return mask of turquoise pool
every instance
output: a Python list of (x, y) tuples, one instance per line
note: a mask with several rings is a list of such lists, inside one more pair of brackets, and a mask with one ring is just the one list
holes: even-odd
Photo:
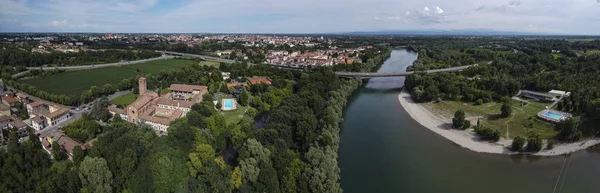
[(544, 113), (544, 117), (545, 116), (558, 120), (562, 120), (567, 118), (566, 117), (560, 114), (548, 111), (549, 112)]
[(223, 99), (223, 108), (221, 109), (226, 110), (231, 110), (235, 109), (235, 100), (233, 99)]

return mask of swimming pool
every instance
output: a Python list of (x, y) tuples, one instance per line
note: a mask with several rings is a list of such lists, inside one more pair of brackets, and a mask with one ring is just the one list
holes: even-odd
[(553, 119), (560, 120), (566, 119), (566, 117), (560, 114), (549, 111), (545, 113), (544, 112), (544, 116), (545, 116), (549, 117)]
[(235, 100), (233, 99), (223, 99), (222, 102), (223, 100), (223, 105), (222, 110), (234, 110), (236, 108), (235, 105)]

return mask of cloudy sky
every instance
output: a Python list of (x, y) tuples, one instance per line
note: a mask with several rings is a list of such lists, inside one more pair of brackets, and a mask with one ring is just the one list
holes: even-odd
[(450, 29), (487, 29), (507, 31), (534, 32), (564, 34), (600, 34), (600, 0), (371, 0), (0, 0), (0, 32), (184, 32), (281, 33), (291, 32), (302, 33), (365, 31), (386, 30)]

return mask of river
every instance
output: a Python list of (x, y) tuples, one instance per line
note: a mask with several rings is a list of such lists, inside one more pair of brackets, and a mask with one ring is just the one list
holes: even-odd
[[(345, 192), (368, 193), (376, 192), (427, 193), (556, 193), (599, 193), (600, 189), (596, 184), (600, 175), (600, 148), (594, 148), (572, 154), (569, 159), (567, 156), (545, 157), (496, 155), (477, 153), (464, 149), (427, 129), (412, 120), (399, 103), (397, 97), (404, 82), (404, 77), (390, 77), (386, 78), (375, 78), (366, 83), (351, 96), (344, 113), (344, 120), (341, 124), (342, 132), (339, 153), (339, 165), (341, 169), (341, 184)], [(417, 58), (417, 54), (404, 50), (394, 50), (389, 58), (377, 72), (402, 72)]]

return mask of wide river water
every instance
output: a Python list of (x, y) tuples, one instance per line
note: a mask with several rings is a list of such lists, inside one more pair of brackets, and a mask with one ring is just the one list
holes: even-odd
[[(368, 193), (376, 192), (427, 193), (600, 193), (600, 170), (600, 147), (577, 152), (569, 157), (565, 156), (545, 157), (497, 155), (477, 153), (462, 148), (425, 128), (412, 119), (398, 102), (398, 95), (404, 82), (404, 77), (389, 77), (387, 78), (375, 78), (366, 83), (351, 96), (344, 113), (344, 120), (341, 124), (341, 142), (339, 152), (339, 165), (341, 169), (341, 184), (345, 192)], [(394, 50), (391, 56), (377, 72), (402, 72), (417, 59), (417, 54), (404, 50)]]

